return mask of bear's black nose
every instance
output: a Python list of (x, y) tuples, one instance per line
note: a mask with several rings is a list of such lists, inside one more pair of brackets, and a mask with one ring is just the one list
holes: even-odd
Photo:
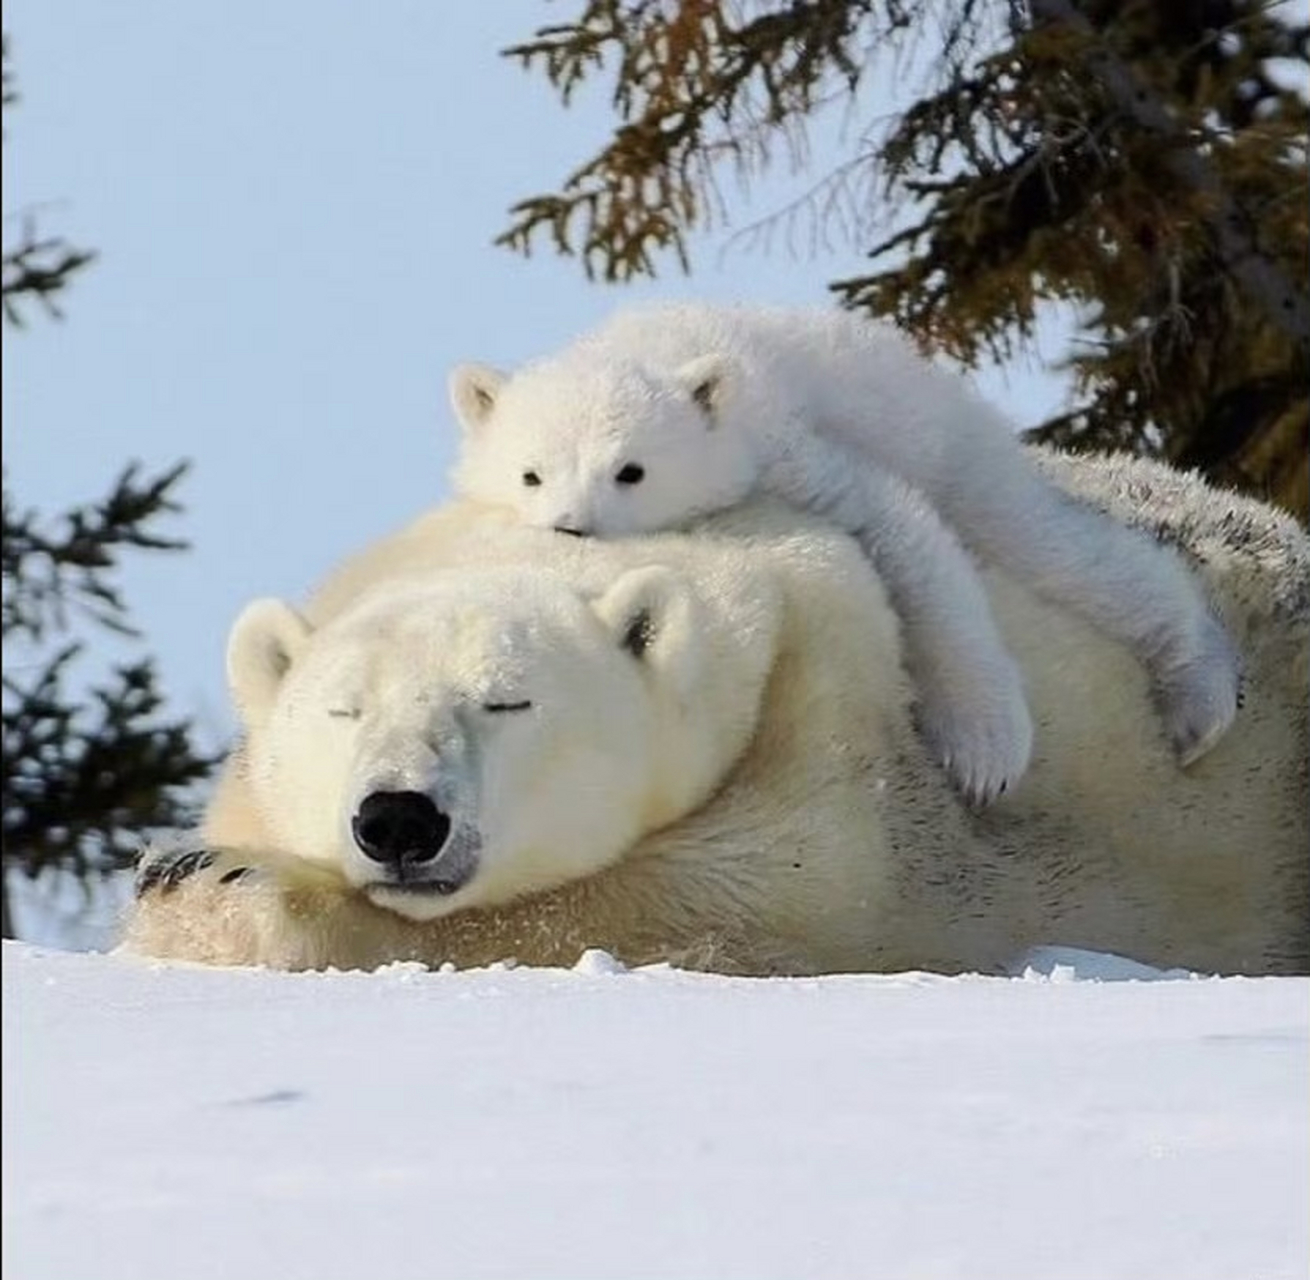
[(563, 525), (554, 526), (554, 531), (563, 534), (574, 537), (585, 538), (591, 536), (587, 530), (575, 527)]
[(378, 791), (365, 797), (352, 819), (352, 833), (358, 847), (371, 859), (398, 869), (435, 858), (444, 846), (451, 828), (450, 818), (439, 810), (428, 796), (414, 791)]

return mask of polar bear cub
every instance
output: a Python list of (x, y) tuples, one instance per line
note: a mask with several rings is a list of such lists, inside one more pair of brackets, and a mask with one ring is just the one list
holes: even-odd
[(918, 691), (920, 729), (960, 790), (974, 802), (987, 803), (1023, 775), (1031, 753), (1032, 727), (1020, 675), (997, 629), (968, 547), (1129, 646), (1149, 670), (1158, 706), (1181, 764), (1189, 765), (1216, 744), (1236, 714), (1240, 672), (1237, 653), (1184, 563), (1167, 548), (1062, 494), (1032, 467), (1008, 423), (960, 377), (925, 359), (895, 329), (837, 311), (674, 304), (624, 311), (562, 351), (507, 376), (483, 365), (461, 365), (450, 374), (451, 399), (465, 435), (453, 482), (464, 496), (510, 506), (528, 523), (578, 535), (619, 536), (676, 528), (762, 490), (832, 519), (853, 534), (880, 574), (904, 628), (906, 665)]

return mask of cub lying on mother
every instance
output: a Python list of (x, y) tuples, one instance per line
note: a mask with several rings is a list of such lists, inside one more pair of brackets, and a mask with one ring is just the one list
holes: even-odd
[(1197, 560), (1215, 607), (1247, 659), (1247, 707), (1226, 738), (1184, 774), (1148, 701), (1147, 677), (1130, 652), (996, 572), (985, 579), (1006, 642), (1020, 662), (1039, 732), (1032, 768), (1016, 790), (982, 815), (964, 807), (917, 737), (896, 619), (873, 572), (850, 540), (806, 514), (760, 503), (709, 519), (693, 533), (602, 543), (513, 526), (501, 512), (464, 505), (433, 513), (346, 563), (301, 613), (273, 601), (251, 607), (233, 629), (229, 669), (245, 732), (193, 845), (147, 852), (125, 944), (148, 955), (283, 967), (371, 967), (393, 960), (570, 964), (586, 946), (602, 946), (630, 964), (659, 961), (747, 974), (913, 969), (1000, 971), (1030, 945), (1063, 944), (1117, 952), (1159, 965), (1260, 973), (1310, 968), (1310, 868), (1307, 851), (1307, 640), (1310, 636), (1310, 548), (1291, 520), (1150, 463), (1044, 458), (1040, 465), (1063, 486), (1179, 545)]
[(679, 529), (755, 495), (770, 494), (845, 528), (867, 553), (899, 618), (920, 731), (964, 795), (983, 806), (1020, 780), (1030, 759), (1033, 727), (1020, 672), (1000, 634), (971, 553), (983, 556), (1055, 604), (1073, 610), (1134, 651), (1152, 676), (1152, 694), (1184, 768), (1221, 741), (1237, 710), (1241, 667), (1233, 644), (1210, 613), (1198, 584), (1171, 550), (1066, 497), (1035, 468), (1006, 419), (983, 401), (959, 373), (923, 357), (895, 326), (839, 310), (684, 303), (623, 310), (555, 355), (533, 361), (509, 376), (478, 364), (451, 373), (452, 404), (464, 428), (463, 448), (452, 478), (461, 497), (512, 507), (526, 523), (587, 536), (628, 536)]

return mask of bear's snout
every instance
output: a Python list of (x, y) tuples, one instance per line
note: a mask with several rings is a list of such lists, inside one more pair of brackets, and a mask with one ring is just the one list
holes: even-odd
[(365, 796), (351, 822), (352, 835), (359, 849), (371, 859), (399, 873), (403, 881), (406, 868), (435, 859), (445, 845), (451, 830), (451, 820), (427, 795), (412, 791), (377, 791)]

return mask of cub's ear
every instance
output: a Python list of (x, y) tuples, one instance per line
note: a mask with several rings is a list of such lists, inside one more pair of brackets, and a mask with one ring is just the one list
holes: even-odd
[(448, 388), (452, 406), (464, 430), (469, 433), (483, 426), (493, 411), (500, 391), (507, 379), (507, 375), (491, 367), (480, 364), (462, 364), (453, 369), (448, 380)]
[(675, 378), (713, 426), (731, 387), (731, 378), (735, 371), (735, 363), (731, 357), (718, 353), (710, 353), (688, 361), (677, 370)]
[(627, 571), (593, 604), (596, 612), (610, 632), (616, 645), (638, 662), (658, 672), (680, 698), (692, 695), (701, 664), (700, 626), (701, 606), (689, 584), (675, 572), (658, 565)]
[(254, 601), (243, 610), (233, 626), (227, 646), (227, 673), (230, 690), (244, 728), (251, 729), (262, 724), (271, 709), (281, 682), (310, 636), (311, 628), (306, 619), (289, 605), (278, 599), (268, 598)]

